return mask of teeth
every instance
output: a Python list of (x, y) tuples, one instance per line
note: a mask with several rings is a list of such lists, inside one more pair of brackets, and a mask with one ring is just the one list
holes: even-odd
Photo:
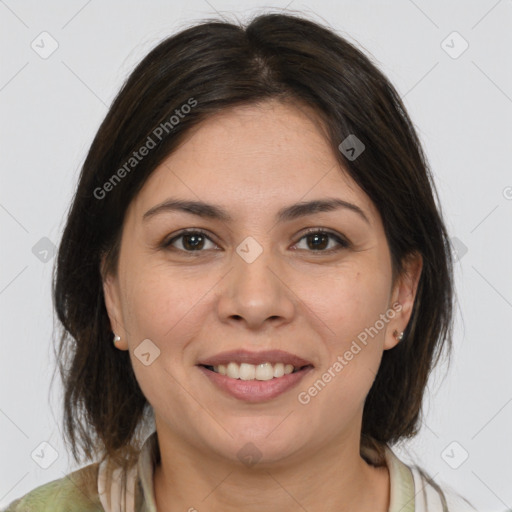
[(227, 376), (234, 379), (249, 380), (258, 380), (263, 381), (281, 377), (294, 371), (294, 366), (290, 364), (276, 363), (277, 364), (265, 363), (255, 365), (244, 363), (239, 364), (235, 362), (228, 363), (230, 364), (214, 366), (213, 369), (216, 373)]

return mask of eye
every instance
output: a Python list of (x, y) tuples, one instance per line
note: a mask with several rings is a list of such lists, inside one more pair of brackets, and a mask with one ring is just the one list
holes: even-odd
[[(350, 246), (349, 242), (339, 235), (321, 228), (315, 228), (307, 231), (307, 234), (301, 237), (298, 241), (306, 240), (306, 249), (312, 249), (312, 252), (325, 252), (329, 253), (334, 252), (343, 248), (347, 248)], [(329, 239), (337, 243), (339, 247), (334, 246), (334, 250), (331, 246), (328, 250), (324, 250), (329, 246)]]
[[(298, 246), (302, 240), (306, 240), (306, 245), (305, 249), (310, 252), (320, 252), (329, 253), (346, 248), (350, 247), (350, 243), (340, 235), (321, 228), (313, 228), (308, 230), (306, 234), (301, 237), (295, 245)], [(183, 231), (162, 243), (162, 248), (170, 248), (189, 253), (196, 252), (202, 252), (203, 249), (214, 249), (218, 247), (205, 232), (199, 229), (189, 229)], [(207, 247), (208, 241), (213, 247)]]
[(171, 246), (176, 249), (186, 252), (201, 252), (202, 249), (207, 249), (210, 247), (205, 247), (206, 240), (215, 246), (210, 248), (215, 248), (216, 244), (208, 237), (204, 231), (196, 229), (184, 230), (178, 235), (173, 237), (162, 244), (162, 247), (167, 248)]

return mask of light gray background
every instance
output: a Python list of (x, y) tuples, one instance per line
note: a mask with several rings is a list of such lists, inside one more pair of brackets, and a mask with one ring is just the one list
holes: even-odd
[[(397, 0), (392, 2), (360, 1), (276, 1), (269, 4), (256, 1), (199, 0), (138, 2), (85, 0), (52, 2), (0, 0), (1, 75), (0, 82), (1, 155), (0, 210), (1, 248), (0, 285), (1, 339), (0, 426), (0, 507), (43, 483), (62, 477), (71, 470), (60, 433), (60, 381), (50, 388), (50, 378), (55, 364), (51, 344), (53, 326), (50, 287), (53, 262), (51, 245), (59, 242), (65, 216), (86, 151), (113, 98), (133, 66), (163, 38), (203, 18), (213, 16), (246, 20), (252, 13), (286, 8), (304, 13), (359, 43), (391, 80), (402, 95), (422, 139), (434, 173), (448, 227), (460, 258), (455, 268), (458, 294), (454, 358), (448, 375), (441, 366), (430, 381), (423, 428), (416, 439), (396, 449), (405, 461), (416, 461), (438, 481), (452, 486), (483, 510), (512, 509), (512, 386), (511, 382), (512, 244), (512, 174), (510, 164), (512, 132), (512, 0), (453, 1)], [(50, 50), (53, 38), (59, 48), (45, 59), (39, 55)]]

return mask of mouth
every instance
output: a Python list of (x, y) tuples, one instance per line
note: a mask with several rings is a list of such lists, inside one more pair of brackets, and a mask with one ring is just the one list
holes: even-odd
[(291, 353), (280, 350), (269, 350), (256, 352), (252, 352), (245, 350), (232, 350), (234, 351), (224, 352), (199, 361), (198, 366), (201, 366), (217, 374), (225, 376), (232, 379), (237, 379), (249, 381), (254, 380), (264, 381), (283, 377), (290, 374), (298, 372), (307, 367), (313, 367), (311, 362)]
[(279, 350), (252, 352), (240, 350), (220, 354), (201, 361), (196, 365), (216, 389), (229, 396), (247, 402), (264, 402), (275, 398), (296, 386), (315, 367), (312, 363), (295, 355)]
[(199, 365), (210, 371), (229, 378), (247, 381), (257, 380), (258, 381), (265, 381), (282, 378), (287, 375), (296, 373), (308, 368), (312, 368), (311, 364), (294, 367), (292, 364), (277, 363), (273, 364), (269, 362), (262, 363), (256, 365), (248, 363), (241, 363), (232, 361), (227, 364), (211, 365)]

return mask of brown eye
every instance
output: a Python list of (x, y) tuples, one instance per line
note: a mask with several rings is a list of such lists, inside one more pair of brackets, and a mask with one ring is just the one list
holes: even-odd
[(186, 252), (201, 252), (205, 249), (205, 245), (208, 241), (215, 245), (211, 240), (204, 232), (196, 230), (190, 230), (182, 233), (172, 238), (164, 243), (162, 247), (168, 248), (172, 246), (172, 248)]
[[(319, 230), (313, 230), (304, 235), (299, 241), (306, 239), (306, 249), (315, 252), (332, 252), (349, 246), (348, 242), (336, 234), (327, 231)], [(336, 244), (332, 245), (331, 240)], [(338, 249), (336, 246), (337, 243)]]

